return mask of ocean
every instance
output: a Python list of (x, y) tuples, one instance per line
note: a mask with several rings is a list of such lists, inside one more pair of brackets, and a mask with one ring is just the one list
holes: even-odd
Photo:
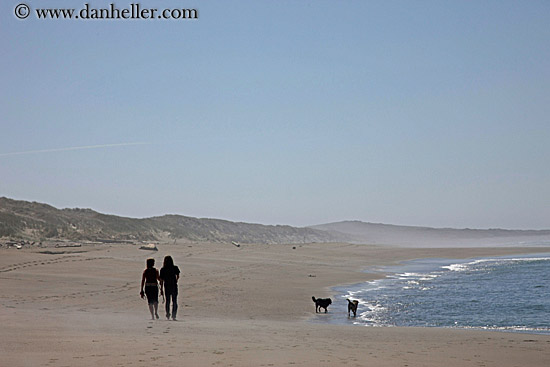
[[(550, 254), (544, 254), (468, 259), (470, 260), (428, 259), (409, 261), (399, 266), (376, 269), (388, 275), (383, 279), (336, 289), (337, 294), (327, 314), (317, 315), (316, 322), (347, 323), (375, 327), (388, 326), (440, 327), (451, 328), (467, 328), (532, 333), (550, 334)], [(360, 303), (356, 317), (347, 318), (347, 303), (346, 298), (357, 299)]]

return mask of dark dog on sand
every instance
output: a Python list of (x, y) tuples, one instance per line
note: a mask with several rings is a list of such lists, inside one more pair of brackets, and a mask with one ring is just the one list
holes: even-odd
[(347, 299), (348, 303), (348, 317), (350, 316), (350, 312), (353, 312), (354, 317), (356, 317), (356, 315), (358, 304), (359, 302), (356, 300), (351, 301), (350, 299)]
[(329, 298), (323, 299), (317, 299), (314, 297), (312, 297), (312, 299), (316, 306), (316, 313), (320, 312), (320, 309), (323, 308), (325, 309), (325, 313), (327, 313), (327, 309), (328, 307), (332, 302), (333, 301)]

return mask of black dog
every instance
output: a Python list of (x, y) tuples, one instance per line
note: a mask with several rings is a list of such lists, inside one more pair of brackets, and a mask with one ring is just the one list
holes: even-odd
[(316, 306), (316, 313), (320, 312), (320, 309), (323, 308), (325, 309), (325, 313), (327, 313), (327, 309), (328, 307), (332, 302), (333, 301), (329, 298), (323, 299), (317, 299), (314, 297), (312, 297), (312, 299)]
[(353, 312), (354, 317), (356, 317), (356, 315), (358, 304), (359, 303), (357, 300), (353, 300), (347, 299), (348, 303), (348, 317), (350, 316), (350, 312)]

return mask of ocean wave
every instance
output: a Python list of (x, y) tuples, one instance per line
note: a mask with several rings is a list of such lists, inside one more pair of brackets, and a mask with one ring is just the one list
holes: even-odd
[(462, 263), (457, 263), (444, 266), (441, 266), (441, 269), (446, 269), (452, 271), (467, 271), (472, 270), (476, 265), (483, 264), (491, 263), (497, 265), (505, 264), (510, 263), (529, 262), (540, 261), (549, 261), (550, 257), (519, 257), (517, 258), (495, 258), (477, 259), (470, 262)]

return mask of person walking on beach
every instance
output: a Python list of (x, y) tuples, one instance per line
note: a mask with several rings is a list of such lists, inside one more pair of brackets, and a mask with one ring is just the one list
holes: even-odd
[[(152, 319), (159, 319), (158, 310), (158, 293), (159, 291), (158, 282), (160, 279), (159, 275), (159, 271), (154, 267), (155, 261), (152, 257), (146, 260), (147, 268), (143, 272), (141, 283), (141, 289), (140, 294), (141, 298), (147, 297), (148, 304)], [(162, 286), (160, 290), (162, 296), (163, 293)]]
[[(175, 266), (173, 260), (171, 256), (165, 256), (163, 266), (160, 271), (160, 280), (161, 290), (164, 284), (164, 290), (166, 297), (166, 303), (165, 307), (166, 311), (166, 318), (176, 320), (178, 305), (177, 301), (178, 293), (178, 282), (180, 274), (179, 267)], [(170, 315), (170, 303), (172, 303), (172, 311)]]

